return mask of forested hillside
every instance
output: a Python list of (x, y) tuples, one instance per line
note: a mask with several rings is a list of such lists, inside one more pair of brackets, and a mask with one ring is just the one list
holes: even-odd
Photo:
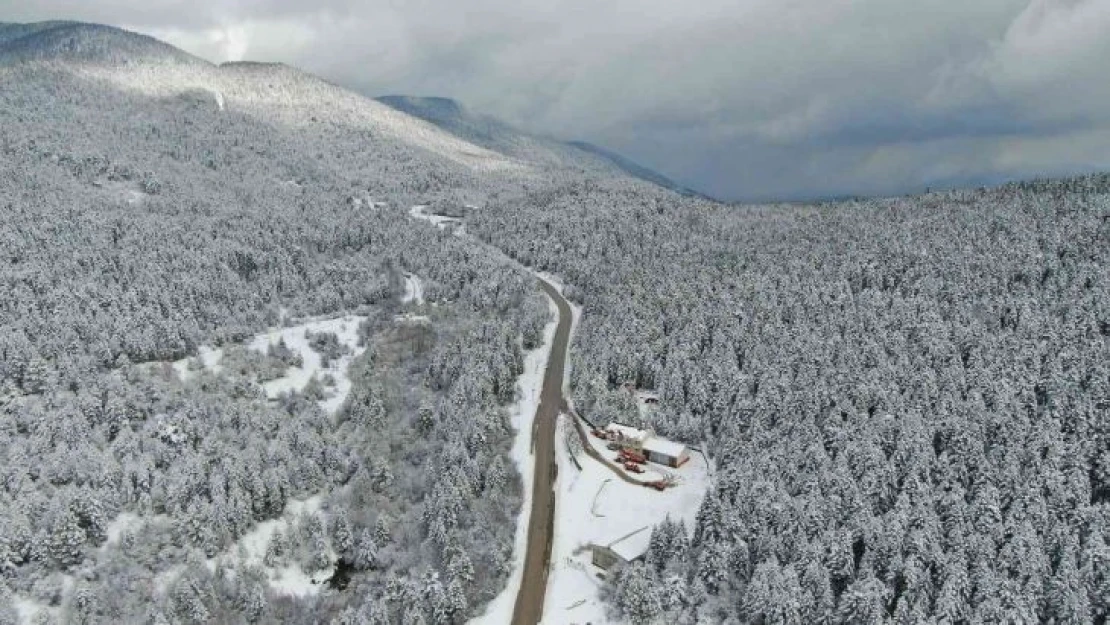
[(435, 97), (385, 96), (376, 99), (391, 107), (432, 123), (455, 136), (497, 152), (530, 162), (559, 167), (576, 167), (606, 174), (611, 177), (616, 174), (638, 178), (685, 195), (697, 195), (692, 191), (682, 187), (665, 176), (613, 152), (583, 141), (564, 142), (552, 138), (528, 134), (494, 118), (473, 113), (454, 100)]
[[(632, 623), (1105, 622), (1110, 608), (1110, 207), (1110, 178), (1097, 176), (897, 199), (804, 206), (723, 207), (624, 184), (574, 184), (530, 194), (525, 200), (490, 204), (470, 222), (470, 230), (528, 264), (563, 275), (585, 307), (573, 368), (576, 401), (585, 408), (627, 380), (662, 393), (662, 407), (652, 424), (659, 432), (693, 443), (704, 442), (717, 464), (715, 485), (699, 514), (691, 545), (674, 527), (658, 529), (645, 565), (633, 565), (612, 584), (610, 598), (617, 613)], [(605, 423), (610, 403), (601, 401), (593, 416)]]
[[(1110, 177), (1097, 176), (901, 198), (796, 206), (727, 206), (678, 194), (626, 175), (604, 159), (490, 126), (452, 132), (283, 65), (207, 63), (155, 40), (107, 27), (57, 22), (0, 29), (0, 623), (460, 623), (478, 614), (508, 579), (522, 483), (510, 456), (510, 411), (525, 351), (539, 345), (550, 314), (532, 279), (496, 249), (537, 270), (557, 273), (584, 310), (570, 353), (575, 406), (596, 421), (645, 419), (659, 433), (705, 449), (716, 469), (694, 528), (668, 522), (654, 529), (646, 558), (623, 569), (604, 588), (617, 623), (1107, 622), (1110, 599)], [(465, 230), (490, 247), (409, 216), (415, 204), (465, 216)], [(641, 414), (622, 387), (628, 382), (660, 393), (660, 409)], [(312, 323), (345, 327), (342, 332), (308, 330)]]
[[(351, 622), (461, 622), (503, 587), (520, 496), (520, 480), (508, 457), (508, 417), (523, 350), (535, 346), (550, 312), (531, 280), (503, 260), (407, 216), (413, 202), (454, 206), (537, 175), (529, 166), (467, 144), (426, 124), (286, 67), (267, 65), (212, 66), (151, 40), (104, 27), (64, 25), (24, 28), (0, 49), (0, 375), (0, 623), (315, 622), (341, 616)], [(316, 401), (339, 391), (327, 375), (268, 402), (262, 386), (302, 359), (281, 344), (260, 355), (245, 347), (251, 337), (270, 328), (340, 313), (358, 313), (363, 351), (351, 367), (352, 391), (335, 415)], [(202, 345), (221, 348), (221, 370), (169, 362), (197, 355)], [(405, 272), (421, 276), (425, 304), (401, 304)], [(310, 341), (326, 361), (347, 350), (331, 334)], [(280, 574), (329, 578), (333, 586), (289, 586)], [(247, 556), (255, 548), (265, 552), (264, 563)]]

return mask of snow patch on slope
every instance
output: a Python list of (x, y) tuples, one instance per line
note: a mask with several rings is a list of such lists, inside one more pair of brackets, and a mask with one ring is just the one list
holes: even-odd
[[(265, 554), (272, 538), (278, 530), (288, 536), (298, 517), (303, 514), (319, 514), (323, 495), (319, 494), (303, 500), (290, 499), (281, 518), (265, 521), (257, 525), (220, 555), (205, 562), (209, 570), (215, 572), (218, 567), (234, 570), (249, 565), (258, 566), (266, 575), (268, 584), (273, 591), (279, 594), (301, 597), (318, 594), (322, 586), (333, 574), (335, 565), (310, 574), (305, 572), (297, 562), (291, 562), (277, 568), (265, 565)], [(337, 556), (329, 545), (328, 554), (331, 561), (335, 563)]]
[(347, 128), (368, 130), (397, 145), (425, 151), (477, 172), (532, 176), (536, 169), (529, 164), (463, 140), (430, 123), (282, 64), (227, 63), (217, 67), (206, 65), (170, 65), (126, 71), (106, 66), (84, 65), (70, 69), (75, 73), (95, 81), (105, 81), (120, 89), (156, 98), (170, 97), (191, 91), (202, 90), (219, 93), (225, 107), (234, 106), (236, 110), (295, 128), (307, 127), (313, 118)]
[(194, 377), (197, 370), (206, 370), (217, 376), (222, 370), (223, 349), (200, 346), (197, 357), (182, 359), (171, 363), (178, 376), (183, 381), (187, 381)]
[(118, 544), (124, 532), (137, 530), (145, 523), (141, 517), (131, 512), (121, 512), (105, 527), (106, 539), (105, 543), (101, 545), (100, 551), (105, 551), (111, 547)]
[[(52, 623), (59, 622), (61, 617), (61, 606), (51, 606), (32, 598), (17, 594), (13, 594), (10, 599), (21, 625), (31, 625), (37, 623)], [(60, 574), (61, 589), (60, 594), (64, 603), (70, 596), (76, 581), (72, 575)]]
[[(351, 383), (347, 370), (353, 359), (362, 354), (366, 348), (358, 346), (358, 328), (366, 316), (349, 315), (339, 318), (310, 321), (299, 325), (273, 330), (256, 336), (247, 346), (251, 349), (265, 354), (271, 345), (283, 340), (287, 347), (301, 356), (303, 363), (301, 367), (290, 367), (284, 376), (262, 383), (268, 398), (273, 399), (292, 391), (302, 391), (313, 377), (322, 377), (325, 373), (334, 378), (335, 384), (331, 396), (319, 402), (321, 407), (330, 414), (336, 412), (343, 403), (351, 388)], [(327, 332), (336, 334), (340, 342), (349, 348), (350, 352), (335, 360), (327, 367), (323, 367), (322, 356), (312, 349), (306, 336), (308, 332), (313, 333)]]
[(16, 612), (18, 622), (22, 625), (30, 625), (38, 621), (41, 614), (48, 614), (46, 622), (56, 622), (60, 614), (60, 608), (56, 607), (50, 607), (32, 599), (14, 593), (11, 598), (12, 605)]
[(402, 298), (402, 303), (411, 303), (415, 302), (418, 305), (424, 305), (424, 287), (422, 279), (414, 274), (406, 272), (404, 275), (405, 283), (405, 293)]

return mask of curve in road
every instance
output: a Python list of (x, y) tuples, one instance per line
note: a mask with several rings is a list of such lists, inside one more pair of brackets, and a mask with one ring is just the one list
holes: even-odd
[(533, 422), (532, 449), (535, 459), (533, 477), (533, 495), (529, 521), (524, 565), (520, 589), (515, 603), (512, 621), (513, 625), (535, 625), (541, 621), (546, 591), (555, 515), (555, 500), (554, 485), (557, 475), (554, 448), (556, 422), (565, 402), (562, 393), (572, 320), (571, 308), (556, 287), (540, 278), (540, 285), (558, 308), (559, 318), (548, 363), (545, 371), (539, 404)]

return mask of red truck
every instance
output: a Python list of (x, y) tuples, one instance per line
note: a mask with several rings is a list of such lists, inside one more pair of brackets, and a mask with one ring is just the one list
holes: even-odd
[(624, 469), (629, 472), (639, 474), (644, 473), (644, 469), (640, 465), (630, 461), (625, 461), (623, 465)]
[(645, 464), (647, 460), (645, 456), (642, 454), (633, 450), (625, 449), (621, 449), (620, 455), (623, 460), (627, 462), (632, 462), (638, 464)]

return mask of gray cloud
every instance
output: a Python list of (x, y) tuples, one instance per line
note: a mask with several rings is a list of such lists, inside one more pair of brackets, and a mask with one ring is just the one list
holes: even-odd
[(687, 184), (726, 198), (792, 198), (851, 193), (892, 193), (936, 185), (994, 180), (1039, 173), (1062, 173), (1110, 166), (1110, 29), (1110, 3), (1103, 0), (700, 0), (688, 3), (671, 0), (410, 0), (315, 0), (216, 0), (124, 2), (120, 0), (0, 0), (0, 19), (19, 21), (66, 17), (113, 23), (154, 35), (214, 61), (245, 57), (288, 62), (369, 94), (402, 93), (449, 96), (534, 131), (590, 140), (616, 149)]

